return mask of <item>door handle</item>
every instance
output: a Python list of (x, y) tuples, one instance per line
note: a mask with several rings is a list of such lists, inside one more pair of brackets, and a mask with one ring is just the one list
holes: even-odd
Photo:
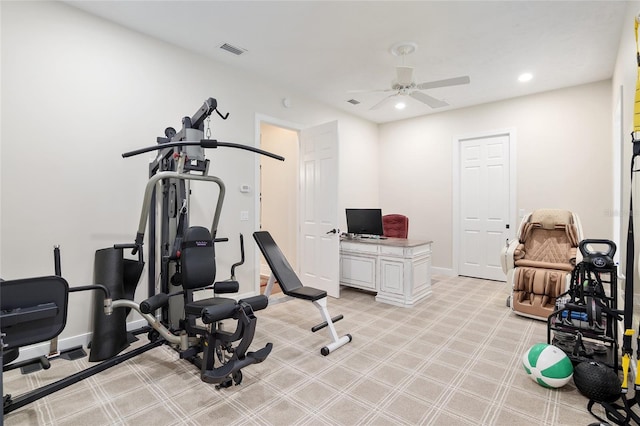
[(329, 230), (331, 231), (326, 232), (326, 234), (335, 234), (339, 232), (339, 230), (334, 228), (334, 229)]

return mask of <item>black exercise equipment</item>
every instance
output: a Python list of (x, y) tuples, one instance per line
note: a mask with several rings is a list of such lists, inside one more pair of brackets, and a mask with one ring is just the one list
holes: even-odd
[[(267, 297), (260, 295), (242, 299), (237, 302), (233, 299), (220, 297), (216, 294), (238, 292), (238, 281), (228, 281), (214, 282), (216, 273), (214, 241), (208, 228), (192, 226), (185, 233), (179, 258), (182, 271), (181, 283), (183, 290), (178, 292), (155, 294), (141, 303), (138, 310), (154, 329), (158, 333), (149, 333), (150, 340), (161, 338), (177, 350), (180, 357), (191, 362), (201, 370), (201, 379), (206, 382), (219, 384), (219, 387), (227, 387), (233, 383), (240, 384), (242, 377), (241, 369), (251, 364), (262, 362), (269, 354), (273, 346), (270, 342), (263, 348), (254, 352), (247, 351), (255, 333), (257, 321), (254, 312), (263, 309), (267, 306)], [(153, 317), (156, 310), (166, 307), (170, 299), (181, 295), (184, 303), (184, 318), (181, 322), (180, 330), (170, 331)], [(237, 324), (234, 332), (224, 331), (219, 322), (226, 319), (236, 320)], [(194, 293), (203, 290), (213, 290), (215, 297), (195, 300)], [(198, 319), (205, 323), (204, 327), (197, 325)], [(131, 307), (136, 309), (135, 303), (131, 302)], [(232, 345), (239, 340), (237, 347)]]
[(621, 385), (621, 381), (618, 376), (617, 371), (604, 364), (594, 361), (584, 361), (575, 366), (573, 376), (576, 387), (582, 394), (591, 400), (601, 403), (613, 403), (619, 399), (622, 390)]
[[(223, 119), (227, 119), (229, 114), (223, 114), (219, 111), (216, 99), (208, 98), (193, 116), (182, 118), (182, 129), (178, 131), (168, 126), (164, 131), (164, 137), (157, 137), (157, 145), (126, 152), (121, 156), (125, 158), (153, 151), (157, 152), (155, 159), (149, 163), (149, 181), (145, 198), (145, 204), (148, 214), (141, 218), (142, 233), (144, 230), (143, 223), (149, 222), (148, 245), (153, 249), (148, 252), (148, 294), (153, 295), (158, 291), (162, 293), (172, 293), (182, 291), (180, 284), (181, 270), (177, 254), (182, 236), (189, 225), (188, 209), (189, 205), (189, 189), (187, 185), (190, 180), (205, 180), (217, 183), (220, 191), (212, 225), (210, 229), (215, 242), (227, 241), (217, 236), (217, 228), (223, 200), (225, 196), (225, 187), (220, 179), (208, 176), (209, 160), (205, 158), (204, 149), (229, 148), (246, 150), (280, 160), (285, 160), (281, 156), (256, 148), (235, 143), (218, 141), (210, 138), (209, 119), (214, 111)], [(161, 321), (171, 328), (179, 328), (184, 308), (181, 298), (172, 298), (169, 303), (161, 312)], [(136, 244), (142, 247), (142, 240), (139, 234), (136, 238)], [(149, 191), (149, 185), (158, 189)], [(159, 274), (155, 264), (159, 264)], [(155, 290), (158, 283), (159, 290)]]
[[(53, 339), (62, 332), (66, 324), (69, 292), (92, 290), (101, 290), (105, 296), (104, 312), (107, 316), (112, 312), (113, 306), (109, 292), (104, 286), (94, 285), (69, 288), (67, 281), (58, 276), (48, 276), (0, 282), (0, 322), (2, 334), (3, 351), (11, 355), (3, 359), (3, 372), (22, 366), (24, 362), (10, 363), (18, 357), (19, 348)], [(106, 369), (135, 355), (128, 353), (121, 358), (111, 360), (107, 363), (100, 364), (17, 397), (10, 395), (3, 395), (3, 412), (8, 413), (34, 401)], [(139, 348), (136, 354), (149, 348)], [(32, 364), (33, 359), (25, 362)]]
[[(623, 311), (617, 309), (617, 266), (612, 260), (617, 248), (612, 241), (600, 239), (588, 239), (579, 242), (579, 249), (583, 258), (572, 271), (570, 288), (556, 299), (556, 310), (547, 318), (547, 343), (552, 343), (563, 350), (574, 363), (586, 361), (600, 361), (617, 371), (619, 364), (618, 322), (622, 320)], [(604, 251), (595, 250), (600, 247), (605, 247)]]
[(352, 340), (352, 336), (348, 334), (339, 338), (334, 326), (334, 323), (344, 318), (341, 314), (333, 318), (330, 315), (327, 308), (327, 292), (312, 287), (304, 286), (282, 252), (273, 239), (269, 232), (265, 231), (259, 231), (252, 234), (272, 272), (264, 295), (269, 296), (275, 280), (277, 281), (284, 294), (291, 297), (311, 301), (318, 308), (324, 321), (310, 329), (314, 332), (324, 328), (328, 327), (332, 342), (321, 348), (321, 354), (325, 356), (344, 345), (348, 343)]
[[(630, 170), (630, 194), (625, 275), (624, 304), (623, 316), (624, 328), (621, 351), (622, 358), (621, 363), (623, 378), (620, 385), (620, 391), (617, 395), (613, 393), (605, 400), (596, 396), (592, 395), (592, 389), (596, 389), (602, 386), (601, 371), (596, 374), (595, 366), (584, 366), (580, 368), (588, 368), (591, 373), (583, 379), (579, 377), (581, 391), (590, 399), (587, 406), (590, 413), (601, 422), (609, 421), (618, 425), (640, 424), (640, 415), (635, 407), (640, 405), (640, 330), (637, 339), (636, 362), (636, 373), (633, 397), (629, 394), (628, 390), (630, 379), (630, 371), (631, 359), (633, 354), (632, 339), (634, 333), (633, 326), (634, 285), (635, 267), (634, 215), (633, 210), (633, 183), (635, 160), (640, 154), (640, 139), (637, 132), (632, 132), (633, 151)], [(597, 403), (605, 412), (606, 420), (594, 413), (593, 408)], [(617, 378), (618, 369), (612, 370)], [(638, 58), (640, 68), (640, 54)], [(636, 22), (636, 35), (637, 33), (637, 20)]]
[[(136, 288), (144, 267), (144, 262), (141, 256), (136, 260), (126, 259), (123, 252), (124, 248), (119, 246), (97, 250), (94, 259), (94, 283), (100, 283), (109, 289), (111, 296), (114, 300), (133, 300)], [(131, 308), (117, 309), (111, 315), (107, 316), (97, 308), (93, 310), (93, 330), (90, 348), (89, 361), (93, 362), (102, 361), (113, 357), (128, 347), (131, 341), (136, 340), (126, 330), (126, 320)], [(101, 306), (104, 302), (104, 293), (94, 293), (94, 306)]]
[[(58, 350), (58, 338), (54, 337), (50, 342), (50, 349), (48, 355), (41, 357), (41, 360), (46, 360), (47, 365), (49, 361), (58, 357), (68, 360), (75, 360), (87, 356), (81, 345), (80, 345), (62, 350), (63, 351)], [(61, 267), (61, 253), (59, 245), (54, 245), (54, 272), (56, 276), (62, 276)], [(21, 372), (25, 373), (31, 372), (31, 369), (21, 368)]]
[[(162, 344), (167, 344), (177, 350), (180, 356), (200, 368), (202, 381), (224, 387), (242, 382), (241, 368), (265, 360), (273, 347), (270, 342), (254, 353), (248, 350), (254, 336), (257, 321), (254, 312), (266, 308), (268, 299), (260, 295), (238, 300), (219, 297), (222, 293), (238, 292), (239, 285), (234, 276), (236, 267), (244, 261), (232, 265), (231, 280), (215, 282), (216, 269), (214, 244), (227, 239), (215, 237), (226, 190), (220, 178), (208, 175), (209, 160), (204, 159), (204, 148), (228, 147), (241, 149), (283, 160), (280, 156), (252, 147), (203, 138), (203, 121), (215, 111), (225, 120), (228, 115), (219, 113), (215, 99), (209, 98), (194, 116), (183, 118), (183, 128), (179, 133), (169, 127), (165, 132), (166, 138), (158, 138), (159, 145), (123, 154), (126, 157), (144, 152), (159, 151), (154, 170), (146, 186), (139, 226), (134, 243), (118, 244), (96, 252), (94, 280), (98, 285), (70, 288), (61, 276), (1, 282), (1, 316), (0, 357), (5, 365), (16, 358), (20, 347), (53, 339), (63, 330), (68, 306), (68, 292), (100, 288), (105, 293), (94, 298), (94, 331), (91, 346), (91, 361), (104, 361), (85, 370), (16, 398), (7, 395), (4, 399), (4, 414), (12, 411)], [(144, 265), (143, 248), (147, 220), (155, 221), (156, 185), (161, 182), (163, 224), (160, 256), (163, 285), (160, 292), (155, 293), (155, 275), (149, 278), (149, 298), (139, 304), (132, 299)], [(187, 181), (202, 181), (216, 183), (218, 191), (211, 229), (188, 225), (186, 210), (188, 206)], [(120, 354), (129, 344), (130, 334), (126, 330), (126, 316), (131, 309), (137, 311), (149, 325), (132, 333), (148, 332), (149, 344)], [(168, 323), (166, 314), (169, 301), (182, 299), (183, 313), (175, 324)], [(150, 272), (155, 265), (157, 245), (155, 224), (150, 229)], [(193, 292), (212, 289), (214, 298), (194, 300)], [(236, 322), (235, 331), (227, 331), (223, 329), (227, 322)], [(124, 253), (128, 248), (137, 259), (126, 259)], [(172, 279), (179, 285), (168, 291)], [(156, 318), (156, 310), (163, 313)], [(244, 255), (241, 238), (242, 260)]]
[[(157, 155), (150, 167), (150, 177), (146, 185), (138, 229), (134, 243), (116, 245), (115, 249), (132, 248), (131, 254), (139, 256), (137, 260), (123, 259), (122, 253), (110, 248), (98, 252), (95, 258), (104, 257), (106, 264), (119, 266), (105, 268), (101, 277), (124, 294), (119, 305), (138, 311), (153, 329), (148, 334), (150, 341), (160, 339), (175, 349), (181, 358), (188, 360), (200, 369), (202, 381), (225, 387), (242, 380), (242, 367), (265, 360), (273, 347), (270, 343), (260, 350), (253, 352), (247, 351), (255, 333), (256, 319), (254, 312), (267, 306), (266, 296), (254, 296), (238, 301), (218, 295), (238, 291), (239, 284), (234, 280), (216, 282), (215, 244), (227, 240), (216, 236), (226, 190), (221, 178), (209, 175), (209, 160), (204, 158), (204, 149), (222, 147), (239, 148), (282, 160), (280, 156), (248, 146), (204, 139), (204, 120), (215, 111), (223, 118), (228, 117), (217, 112), (217, 101), (210, 97), (193, 116), (183, 118), (181, 132), (167, 127), (165, 137), (157, 139), (158, 145), (140, 149), (123, 154), (124, 158), (157, 150)], [(190, 190), (188, 185), (193, 181), (214, 183), (217, 189), (215, 205), (211, 227), (190, 226), (188, 214)], [(96, 334), (113, 336), (104, 346), (107, 358), (127, 346), (126, 313), (121, 317), (96, 317)], [(135, 276), (143, 269), (143, 246), (149, 221), (149, 298), (138, 305), (131, 300), (138, 280)], [(227, 319), (236, 323), (235, 331), (224, 331), (220, 322)], [(196, 299), (193, 294), (203, 290), (213, 290), (213, 297)], [(156, 293), (155, 259), (160, 261), (160, 286)], [(127, 280), (127, 263), (135, 273), (133, 279)], [(231, 273), (232, 277), (240, 263), (233, 264)], [(126, 295), (129, 280), (134, 286)], [(102, 262), (96, 260), (96, 275)], [(156, 204), (161, 206), (160, 215), (155, 211)], [(160, 310), (159, 319), (154, 315)], [(161, 223), (158, 228), (156, 216)]]
[(634, 174), (639, 170), (634, 169), (636, 159), (640, 154), (640, 53), (638, 31), (639, 24), (638, 19), (634, 19), (634, 30), (636, 42), (636, 50), (637, 70), (639, 78), (636, 83), (636, 90), (634, 108), (634, 131), (630, 134), (633, 146), (630, 168), (630, 182), (629, 215), (626, 251), (624, 310), (624, 331), (621, 350), (623, 379), (621, 384), (620, 403), (605, 403), (590, 399), (588, 406), (589, 411), (600, 421), (604, 421), (592, 411), (593, 405), (597, 403), (605, 410), (606, 418), (613, 423), (621, 425), (640, 424), (640, 415), (633, 409), (637, 404), (640, 408), (640, 329), (637, 338), (636, 363), (636, 374), (634, 386), (634, 395), (630, 396), (628, 391), (631, 360), (633, 354), (632, 339), (634, 333), (633, 324), (635, 261), (634, 216), (633, 210)]

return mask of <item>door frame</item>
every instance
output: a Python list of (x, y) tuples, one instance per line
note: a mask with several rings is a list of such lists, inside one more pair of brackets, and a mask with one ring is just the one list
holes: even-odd
[[(259, 113), (255, 114), (255, 127), (254, 146), (260, 149), (261, 137), (261, 124), (263, 123), (291, 130), (297, 132), (298, 136), (298, 144), (300, 144), (299, 139), (301, 130), (307, 127), (299, 123), (292, 122)], [(256, 155), (254, 162), (254, 212), (255, 210), (254, 218), (253, 229), (259, 229), (261, 213), (260, 194), (260, 156)], [(260, 293), (260, 253), (257, 244), (252, 244), (254, 251), (254, 289), (257, 295)], [(298, 235), (296, 239), (296, 251), (299, 259), (300, 254), (299, 229), (299, 214), (298, 220), (295, 226), (296, 232)], [(297, 167), (299, 167), (299, 157), (298, 162)]]
[(475, 139), (481, 139), (490, 137), (507, 135), (509, 139), (509, 219), (510, 228), (508, 235), (510, 240), (515, 237), (519, 222), (517, 217), (516, 186), (516, 128), (506, 128), (497, 130), (472, 133), (454, 136), (452, 142), (452, 181), (453, 185), (452, 202), (452, 268), (454, 276), (459, 276), (459, 270), (460, 236), (461, 235), (460, 222), (460, 199), (461, 195), (460, 174), (460, 146), (463, 141)]

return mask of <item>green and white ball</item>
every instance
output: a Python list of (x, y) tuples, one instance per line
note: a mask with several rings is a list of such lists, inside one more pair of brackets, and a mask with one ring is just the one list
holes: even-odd
[(551, 388), (558, 388), (563, 386), (571, 380), (573, 373), (573, 366), (571, 361), (563, 351), (555, 346), (543, 343), (539, 343), (532, 346), (523, 356), (523, 365), (526, 372), (532, 380), (544, 387)]

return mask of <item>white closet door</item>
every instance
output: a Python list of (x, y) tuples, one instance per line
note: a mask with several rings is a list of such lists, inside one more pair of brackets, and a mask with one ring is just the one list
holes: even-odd
[(509, 135), (502, 134), (460, 141), (460, 209), (459, 274), (472, 277), (504, 281), (505, 277), (500, 265), (500, 252), (510, 234), (509, 223), (510, 188), (509, 183)]

